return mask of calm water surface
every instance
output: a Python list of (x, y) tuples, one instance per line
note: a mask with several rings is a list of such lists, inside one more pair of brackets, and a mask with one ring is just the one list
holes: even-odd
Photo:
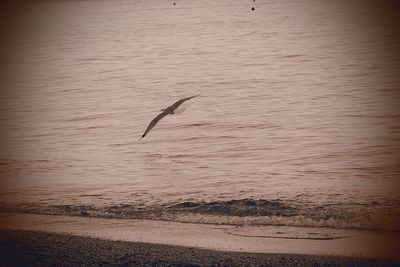
[[(341, 1), (320, 2), (310, 1), (177, 1), (176, 7), (169, 1), (46, 1), (22, 6), (24, 21), (16, 25), (2, 54), (9, 66), (2, 76), (0, 136), (1, 210), (125, 218), (149, 218), (210, 223), (255, 224), (277, 224), (349, 228), (400, 230), (400, 164), (400, 100), (399, 85), (400, 45), (395, 26), (384, 19), (382, 7), (376, 4)], [(143, 140), (137, 142), (150, 121), (165, 107), (182, 98), (198, 93), (202, 95), (187, 102), (183, 114), (165, 117)]]

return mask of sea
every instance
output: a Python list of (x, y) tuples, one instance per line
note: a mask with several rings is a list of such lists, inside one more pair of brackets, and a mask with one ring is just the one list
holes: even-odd
[[(390, 1), (236, 0), (117, 0), (111, 1), (89, 0), (55, 1), (23, 1), (11, 8), (13, 16), (2, 26), (0, 86), (0, 212), (9, 212), (108, 218), (141, 219), (223, 225), (275, 225), (387, 231), (400, 231), (400, 25)], [(151, 120), (179, 99), (201, 94), (184, 103), (177, 114), (165, 116), (143, 139), (139, 140)]]

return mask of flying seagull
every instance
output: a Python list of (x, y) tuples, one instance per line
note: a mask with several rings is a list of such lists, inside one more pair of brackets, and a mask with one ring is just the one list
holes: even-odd
[(172, 105), (166, 108), (161, 110), (162, 112), (156, 117), (151, 121), (144, 133), (139, 140), (139, 141), (146, 136), (151, 129), (163, 118), (169, 114), (175, 114), (175, 110), (182, 104), (186, 101), (190, 100), (191, 99), (200, 95), (200, 94), (197, 95), (185, 98), (182, 99), (176, 102)]

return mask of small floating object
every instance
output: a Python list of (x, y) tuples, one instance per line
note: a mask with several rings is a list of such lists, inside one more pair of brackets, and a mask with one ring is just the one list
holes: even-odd
[(175, 1), (173, 4), (174, 5), (176, 5)]
[(256, 9), (253, 7), (250, 9), (254, 11)]

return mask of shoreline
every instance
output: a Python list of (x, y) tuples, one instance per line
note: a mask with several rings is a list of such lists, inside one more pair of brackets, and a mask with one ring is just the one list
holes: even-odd
[(261, 253), (233, 252), (217, 251), (191, 247), (121, 241), (115, 241), (65, 234), (18, 230), (0, 230), (0, 263), (4, 266), (47, 266), (56, 265), (79, 266), (85, 265), (96, 266), (104, 265), (121, 266), (242, 266), (347, 266), (392, 266), (400, 263), (393, 260), (370, 258), (337, 256)]
[[(284, 266), (299, 265), (327, 265), (340, 266), (346, 265), (357, 266), (400, 266), (400, 257), (398, 253), (400, 232), (386, 232), (358, 230), (300, 227), (278, 226), (242, 226), (199, 224), (148, 220), (100, 218), (57, 215), (43, 215), (19, 213), (0, 213), (0, 242), (2, 246), (0, 250), (9, 251), (0, 257), (6, 259), (10, 255), (11, 266), (27, 264), (16, 264), (18, 258), (34, 260), (38, 257), (41, 266), (46, 265), (48, 260), (56, 262), (52, 265), (105, 265), (99, 263), (104, 255), (108, 255), (105, 260), (107, 265), (112, 265), (115, 259), (126, 258), (117, 261), (116, 265), (128, 265), (132, 262), (140, 266), (163, 266), (167, 265), (190, 266), (218, 266), (221, 261), (223, 266), (264, 265)], [(58, 258), (65, 253), (66, 263), (60, 262)], [(81, 257), (80, 252), (86, 256), (74, 264), (75, 257)], [(75, 251), (75, 242), (80, 249)], [(119, 251), (119, 245), (124, 252)], [(92, 258), (95, 264), (90, 264)]]

